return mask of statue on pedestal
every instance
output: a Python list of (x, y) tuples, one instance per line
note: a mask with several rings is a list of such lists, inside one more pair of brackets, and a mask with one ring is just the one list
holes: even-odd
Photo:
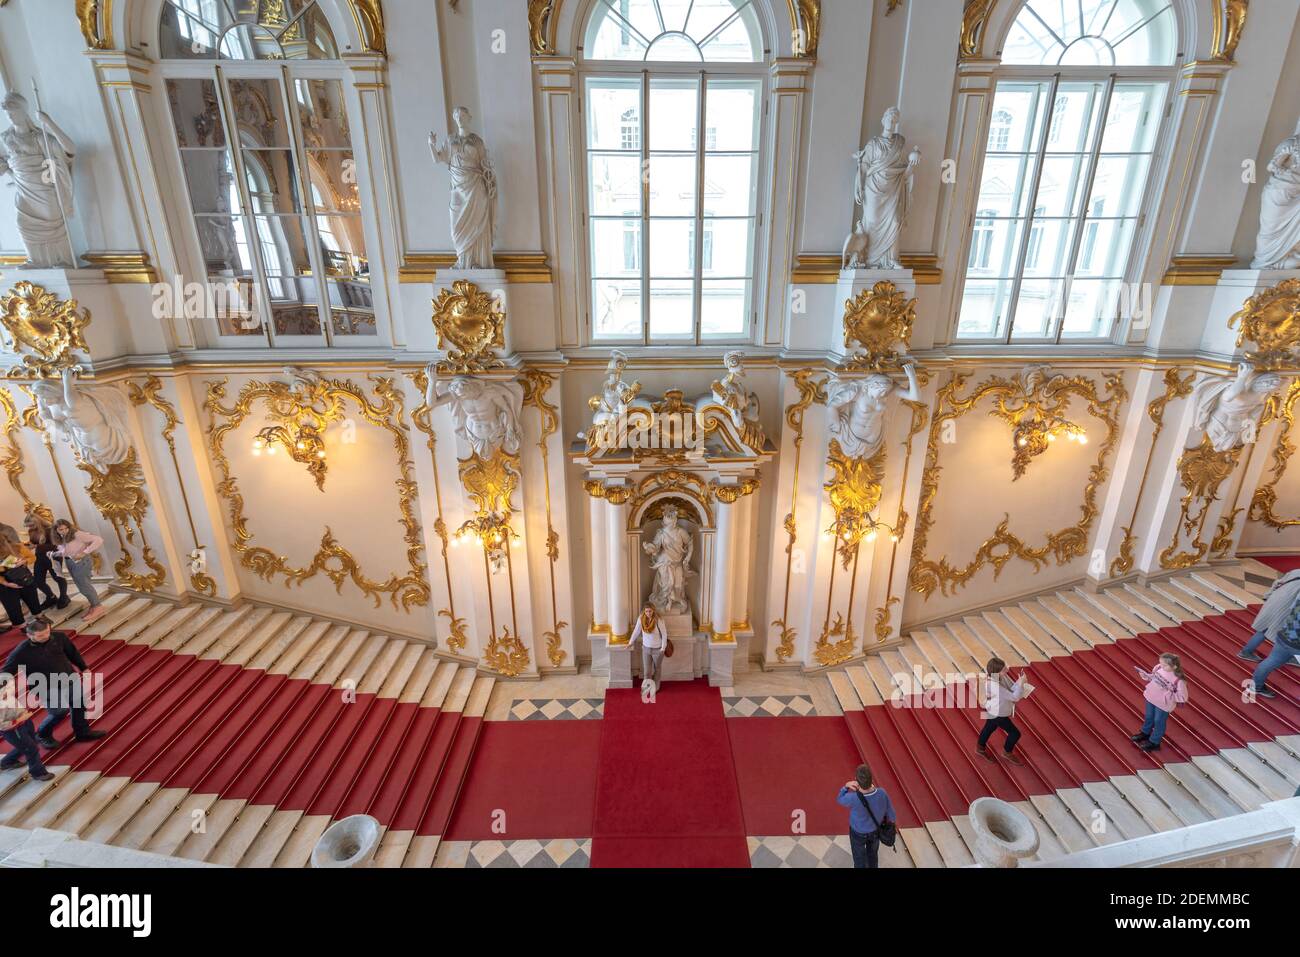
[(113, 387), (78, 385), (73, 368), (64, 368), (61, 374), (61, 383), (49, 380), (38, 381), (32, 385), (39, 413), (53, 437), (69, 443), (83, 462), (102, 473), (125, 461), (132, 451), (125, 400)]
[(1252, 269), (1300, 269), (1300, 123), (1295, 133), (1278, 146), (1267, 168), (1271, 175), (1261, 193), (1260, 228)]
[(914, 402), (920, 401), (920, 392), (914, 364), (908, 360), (903, 367), (908, 380), (908, 389), (905, 394), (888, 375), (877, 373), (862, 379), (841, 382), (831, 387), (828, 393), (827, 406), (830, 413), (829, 433), (837, 440), (844, 455), (851, 459), (871, 459), (880, 449), (884, 440), (884, 419), (890, 399), (897, 393), (902, 393), (902, 398)]
[(889, 270), (900, 269), (899, 248), (914, 182), (914, 170), (921, 160), (919, 148), (906, 153), (906, 140), (899, 132), (901, 113), (896, 106), (884, 113), (882, 134), (870, 140), (854, 156), (858, 166), (854, 190), (855, 204), (862, 207), (862, 215), (844, 246), (843, 267)]
[(611, 353), (600, 395), (591, 397), (587, 403), (593, 414), (592, 424), (588, 434), (588, 445), (593, 448), (603, 442), (612, 446), (619, 423), (626, 416), (631, 402), (639, 394), (641, 387), (639, 382), (628, 384), (623, 381), (623, 375), (628, 359), (627, 355), (616, 348)]
[(36, 122), (29, 116), (27, 99), (15, 92), (11, 92), (3, 98), (2, 105), (11, 125), (0, 134), (0, 175), (9, 174), (15, 187), (17, 226), (27, 251), (29, 266), (40, 268), (76, 268), (69, 237), (67, 224), (74, 214), (72, 164), (76, 151), (75, 144), (43, 110), (36, 114)]
[(473, 117), (466, 107), (457, 107), (452, 113), (458, 132), (443, 142), (431, 131), (429, 145), (435, 161), (447, 165), (451, 173), (450, 213), (452, 238), (457, 255), (456, 269), (495, 269), (492, 247), (496, 216), (497, 182), (485, 143), (478, 134), (468, 131), (467, 124)]
[(747, 421), (752, 422), (759, 418), (759, 401), (757, 395), (748, 389), (745, 380), (745, 371), (743, 366), (744, 354), (739, 351), (732, 351), (723, 356), (723, 360), (727, 373), (723, 379), (712, 384), (712, 393), (717, 400), (729, 410), (733, 422), (738, 429), (743, 429)]
[(652, 541), (643, 545), (643, 550), (652, 557), (651, 566), (655, 574), (655, 584), (648, 600), (662, 617), (690, 614), (685, 582), (690, 572), (689, 564), (693, 555), (694, 543), (691, 534), (678, 524), (678, 510), (670, 505), (664, 509), (661, 527)]
[(451, 405), (456, 435), (468, 444), (472, 452), (484, 459), (490, 459), (499, 450), (515, 456), (521, 447), (519, 424), (522, 407), (522, 391), (516, 384), (481, 380), (466, 376), (456, 377), (449, 383), (437, 381), (432, 367), (428, 370), (429, 384), (426, 394), (426, 402), (431, 410), (444, 405)]
[(1209, 382), (1199, 395), (1194, 424), (1197, 429), (1203, 429), (1214, 452), (1224, 452), (1232, 450), (1254, 441), (1259, 417), (1269, 396), (1281, 386), (1281, 376), (1271, 372), (1256, 372), (1251, 363), (1242, 362), (1234, 379), (1216, 379)]

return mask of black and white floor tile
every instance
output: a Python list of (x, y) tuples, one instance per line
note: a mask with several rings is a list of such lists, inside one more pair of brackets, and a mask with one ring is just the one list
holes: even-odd
[(603, 718), (604, 698), (556, 698), (554, 699), (519, 699), (510, 707), (508, 720), (513, 721), (557, 720), (591, 720)]
[(724, 717), (801, 717), (816, 716), (817, 712), (812, 698), (807, 695), (787, 695), (747, 696), (723, 697)]

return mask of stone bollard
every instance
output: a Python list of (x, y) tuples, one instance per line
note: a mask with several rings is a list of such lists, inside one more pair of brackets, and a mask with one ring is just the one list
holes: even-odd
[(373, 817), (362, 814), (348, 817), (330, 826), (318, 841), (312, 852), (311, 863), (313, 868), (361, 868), (370, 866), (379, 846), (382, 830), (380, 823)]
[(1016, 868), (1019, 860), (1033, 856), (1039, 847), (1039, 835), (1033, 824), (1025, 814), (1007, 802), (983, 796), (972, 803), (969, 810), (970, 823), (976, 835), (976, 843), (973, 851), (978, 866), (989, 868)]

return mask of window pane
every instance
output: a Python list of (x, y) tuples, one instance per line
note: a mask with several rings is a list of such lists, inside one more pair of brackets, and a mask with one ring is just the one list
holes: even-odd
[(721, 151), (751, 151), (759, 149), (759, 107), (762, 85), (758, 80), (719, 80), (711, 78), (707, 82), (706, 117), (706, 149)]
[(653, 339), (674, 338), (694, 338), (694, 282), (690, 280), (652, 280), (650, 284), (650, 334)]
[(1012, 338), (1046, 338), (1052, 335), (1053, 321), (1056, 315), (1061, 282), (1057, 279), (1024, 279), (1021, 284), (1019, 296), (1016, 305)]
[(618, 80), (601, 79), (588, 81), (587, 92), (587, 110), (588, 148), (596, 150), (629, 150), (637, 152), (641, 151), (641, 101), (640, 82), (636, 79)]
[(180, 79), (167, 81), (169, 101), (179, 144), (182, 148), (197, 147), (224, 147), (226, 143), (225, 131), (218, 103), (215, 82), (209, 79)]
[(1137, 221), (1130, 219), (1116, 220), (1089, 220), (1085, 223), (1079, 257), (1075, 272), (1075, 276), (1122, 277), (1125, 273)]
[(589, 210), (592, 215), (640, 216), (642, 200), (642, 160), (639, 154), (605, 154), (589, 154), (589, 179), (590, 201)]
[(1095, 215), (1122, 216), (1136, 215), (1140, 208), (1150, 162), (1150, 156), (1103, 156), (1099, 160), (1091, 196), (1088, 205), (1089, 211)]
[(295, 104), (307, 146), (321, 148), (351, 148), (351, 138), (341, 81), (336, 80), (296, 80), (295, 85)]
[(757, 15), (750, 0), (596, 0), (585, 32), (584, 55), (590, 59), (698, 62), (702, 54), (706, 60), (755, 62), (761, 59), (763, 45)]
[(1062, 328), (1062, 336), (1096, 338), (1106, 334), (1117, 315), (1118, 298), (1123, 284), (1117, 280), (1096, 280), (1076, 279), (1070, 286), (1069, 297)]
[(984, 215), (1008, 216), (1025, 215), (1028, 211), (1028, 202), (1031, 192), (1033, 172), (1036, 166), (1036, 157), (1023, 155), (1019, 156), (991, 156), (987, 158), (983, 171), (978, 207)]
[(1009, 309), (1009, 300), (1013, 284), (1012, 280), (972, 280), (965, 283), (958, 327), (958, 338), (1001, 338), (1005, 331), (1005, 322)]
[(695, 219), (675, 219), (671, 220), (650, 220), (650, 246), (651, 276), (658, 278), (691, 278), (695, 273), (695, 253), (693, 240), (695, 229)]
[(989, 148), (992, 151), (1037, 152), (1046, 116), (1046, 100), (1051, 84), (1044, 82), (999, 83), (994, 99)]
[(229, 153), (223, 149), (187, 149), (180, 152), (193, 212), (197, 214), (210, 213), (230, 213), (232, 189), (234, 176)]
[(317, 232), (321, 242), (321, 249), (325, 272), (330, 278), (360, 279), (368, 281), (370, 269), (366, 253), (362, 221), (359, 215), (317, 215)]
[(746, 279), (706, 280), (702, 284), (701, 317), (701, 336), (706, 337), (723, 337), (736, 338), (744, 335), (746, 328), (746, 318), (750, 312), (751, 281)]
[(301, 211), (294, 161), (291, 150), (244, 149), (242, 154), (249, 195), (255, 213), (267, 214), (276, 213), (292, 213)]
[(238, 139), (241, 145), (248, 147), (287, 148), (291, 146), (289, 127), (286, 120), (279, 81), (272, 79), (231, 79), (228, 84), (239, 134)]
[(1023, 275), (1039, 277), (1055, 277), (1063, 275), (1073, 236), (1073, 220), (1035, 220), (1031, 229), (1029, 243), (1026, 250)]
[(1059, 83), (1056, 100), (1053, 105), (1047, 145), (1048, 152), (1088, 152), (1092, 149), (1094, 132), (1099, 120), (1106, 87), (1100, 83)]
[(665, 155), (651, 155), (649, 162), (649, 210), (651, 216), (694, 216), (696, 212), (697, 174), (698, 164), (695, 156)]
[(255, 216), (255, 221), (264, 267), (268, 276), (310, 276), (311, 266), (301, 219), (295, 216)]
[(704, 211), (706, 215), (737, 216), (751, 216), (755, 211), (757, 196), (757, 156), (753, 154), (745, 155), (710, 155), (706, 157), (704, 192)]
[(704, 275), (722, 277), (748, 277), (751, 273), (753, 260), (752, 247), (754, 236), (753, 221), (748, 219), (728, 220), (705, 219), (704, 224), (706, 249), (711, 249), (710, 261), (705, 264)]
[(592, 279), (592, 314), (595, 337), (642, 339), (642, 289), (640, 279), (598, 279)]
[(374, 312), (372, 291), (368, 282), (357, 280), (332, 281), (328, 283), (330, 298), (331, 331), (336, 335), (349, 335), (372, 336), (377, 335), (377, 327)]
[(1163, 83), (1145, 84), (1117, 84), (1112, 95), (1103, 136), (1102, 152), (1134, 152), (1149, 153), (1154, 149), (1167, 88)]
[(319, 210), (346, 212), (358, 212), (361, 206), (355, 160), (350, 150), (322, 150), (312, 149), (307, 151), (307, 157), (313, 205)]
[(987, 219), (976, 218), (967, 275), (980, 278), (1011, 277), (1014, 273), (1024, 227), (1024, 220)]
[(751, 62), (759, 59), (762, 46), (761, 32), (751, 3), (747, 2), (739, 15), (732, 19), (700, 43), (705, 60), (720, 62)]
[(641, 270), (641, 221), (637, 219), (620, 220), (602, 219), (591, 219), (592, 245), (591, 267), (593, 277), (630, 277), (639, 275)]
[(1002, 49), (1003, 63), (1025, 64), (1128, 65), (1171, 65), (1176, 57), (1177, 25), (1169, 0), (1029, 0), (1022, 8)]
[(1044, 157), (1042, 174), (1035, 206), (1043, 211), (1039, 215), (1050, 216), (1078, 216), (1082, 193), (1085, 186), (1084, 178), (1089, 157), (1079, 155), (1063, 156), (1049, 156)]
[(696, 151), (699, 102), (699, 82), (695, 79), (652, 79), (650, 85), (650, 101), (649, 110), (650, 130), (649, 149), (656, 151)]

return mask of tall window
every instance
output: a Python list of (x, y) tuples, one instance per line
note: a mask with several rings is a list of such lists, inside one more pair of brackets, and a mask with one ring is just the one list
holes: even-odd
[(314, 345), (375, 343), (377, 332), (358, 183), (342, 77), (335, 39), (315, 0), (167, 0), (162, 11), (160, 39), (168, 97), (208, 286), (220, 292), (207, 300), (219, 342), (246, 345), (251, 337), (272, 344)]
[(1004, 43), (1001, 76), (997, 83), (957, 332), (959, 340), (1040, 341), (1107, 338), (1113, 333), (1125, 282), (1131, 278), (1134, 244), (1144, 217), (1152, 162), (1177, 59), (1177, 25), (1170, 0), (1027, 0)]
[(584, 66), (591, 334), (596, 340), (656, 343), (745, 340), (750, 334), (757, 239), (759, 154), (763, 85), (763, 41), (753, 0), (597, 0), (585, 32)]

